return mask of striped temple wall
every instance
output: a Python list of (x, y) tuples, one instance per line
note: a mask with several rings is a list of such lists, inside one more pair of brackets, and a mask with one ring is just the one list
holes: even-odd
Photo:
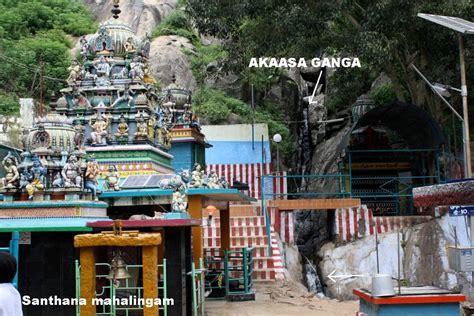
[[(265, 226), (265, 220), (263, 216), (254, 215), (256, 216), (236, 217), (231, 217), (231, 250), (238, 250), (250, 246), (254, 247), (253, 256), (253, 275), (256, 280), (272, 280), (284, 278), (284, 274), (283, 261), (275, 234), (274, 229), (271, 228), (270, 240), (271, 254), (268, 253), (268, 248), (269, 242)], [(205, 217), (203, 228), (203, 236), (204, 240), (203, 247), (207, 256), (219, 257), (220, 253), (220, 222), (214, 218), (209, 222)]]
[[(375, 235), (376, 230), (378, 234), (389, 232), (423, 223), (431, 220), (431, 216), (373, 216), (373, 211), (364, 205), (358, 208), (340, 209), (335, 209), (334, 238), (335, 242), (349, 242), (363, 237)], [(295, 216), (294, 211), (281, 211), (277, 208), (272, 207), (268, 207), (268, 212), (271, 224), (274, 229), (279, 235), (283, 243), (295, 244), (297, 237), (295, 233)]]
[(234, 177), (238, 182), (249, 184), (249, 190), (243, 192), (246, 194), (259, 200), (261, 196), (261, 179), (262, 175), (276, 175), (282, 177), (266, 177), (264, 180), (264, 191), (268, 198), (273, 198), (274, 195), (281, 196), (286, 199), (287, 187), (287, 183), (286, 172), (274, 173), (273, 172), (271, 163), (267, 163), (263, 165), (259, 163), (245, 163), (240, 164), (208, 164), (206, 170), (208, 174), (212, 171), (215, 171), (219, 177), (224, 177), (231, 187)]

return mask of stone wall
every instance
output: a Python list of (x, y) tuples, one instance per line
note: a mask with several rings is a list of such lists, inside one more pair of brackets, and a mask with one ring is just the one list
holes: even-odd
[[(401, 230), (400, 237), (400, 264), (401, 278), (404, 284), (415, 286), (420, 285), (431, 285), (454, 290), (460, 290), (463, 294), (470, 295), (470, 300), (474, 299), (470, 273), (457, 273), (449, 268), (446, 247), (454, 244), (454, 229), (456, 229), (460, 246), (469, 246), (469, 238), (463, 217), (449, 217), (445, 216), (425, 223)], [(364, 287), (370, 289), (371, 285), (371, 280), (370, 276), (376, 273), (377, 269), (375, 245), (375, 236), (370, 236), (336, 248), (334, 243), (326, 243), (317, 254), (322, 258), (319, 266), (327, 295), (343, 299), (354, 299), (351, 289)], [(389, 274), (396, 279), (398, 275), (397, 252), (397, 232), (392, 232), (379, 235), (379, 259), (380, 273)], [(327, 276), (334, 271), (334, 275), (362, 274), (364, 277), (342, 279), (336, 283), (332, 282)]]

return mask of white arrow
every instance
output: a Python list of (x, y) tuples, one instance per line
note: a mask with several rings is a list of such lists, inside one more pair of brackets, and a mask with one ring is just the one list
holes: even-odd
[(335, 279), (340, 278), (340, 279), (344, 278), (358, 277), (362, 277), (365, 275), (357, 275), (353, 274), (345, 275), (334, 275), (335, 271), (336, 273), (336, 268), (335, 270), (331, 272), (328, 276), (328, 278), (335, 283), (338, 281)]

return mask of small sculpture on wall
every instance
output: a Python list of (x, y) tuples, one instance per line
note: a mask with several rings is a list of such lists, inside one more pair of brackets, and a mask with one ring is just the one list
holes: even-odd
[(186, 195), (184, 187), (178, 187), (172, 196), (172, 200), (171, 204), (172, 212), (185, 212), (187, 209), (188, 202), (187, 195)]
[(148, 127), (147, 123), (144, 118), (142, 114), (140, 114), (136, 119), (137, 123), (136, 132), (134, 136), (135, 136), (135, 139), (142, 139), (147, 138), (148, 134)]
[(87, 56), (89, 48), (90, 47), (87, 40), (86, 36), (82, 36), (80, 39), (80, 43), (81, 47), (80, 49), (80, 53), (84, 61), (87, 60)]
[(143, 71), (144, 66), (142, 62), (140, 61), (139, 57), (135, 57), (130, 64), (130, 70), (129, 75), (132, 80), (142, 80), (144, 77), (144, 69)]
[(213, 189), (218, 189), (223, 188), (221, 183), (219, 177), (215, 171), (211, 171), (207, 177), (207, 181), (206, 183), (208, 188)]
[(20, 176), (17, 167), (18, 163), (17, 159), (13, 156), (11, 152), (10, 151), (4, 159), (3, 158), (2, 164), (4, 168), (6, 174), (4, 178), (1, 179), (3, 184), (3, 187), (9, 189), (17, 188), (19, 176)]
[(97, 178), (100, 172), (99, 170), (99, 166), (94, 156), (90, 156), (87, 160), (86, 170), (84, 178), (84, 188), (90, 190), (95, 201), (96, 199), (97, 201), (97, 187), (98, 183)]
[(122, 140), (123, 139), (128, 139), (129, 129), (129, 127), (124, 116), (125, 115), (121, 115), (119, 123), (117, 127), (117, 132), (115, 133), (115, 137), (118, 139)]
[(106, 143), (106, 137), (108, 133), (107, 130), (108, 124), (108, 120), (105, 116), (100, 113), (97, 113), (96, 117), (96, 121), (92, 124), (90, 121), (91, 128), (92, 126), (93, 131), (91, 134), (92, 141), (92, 145), (105, 145)]
[(78, 149), (82, 148), (84, 144), (85, 136), (85, 127), (81, 124), (80, 120), (76, 120), (74, 127), (75, 134), (74, 136), (74, 140), (75, 148)]
[(67, 83), (70, 85), (75, 85), (77, 80), (79, 79), (81, 68), (79, 62), (76, 60), (74, 60), (71, 65), (68, 69), (69, 73), (69, 77), (67, 79)]
[(33, 161), (33, 165), (30, 170), (30, 181), (25, 187), (28, 194), (28, 198), (29, 200), (33, 199), (34, 193), (39, 190), (43, 190), (45, 186), (45, 178), (47, 171), (46, 167), (44, 167), (40, 160), (38, 156), (34, 155), (32, 159)]
[(119, 91), (117, 91), (117, 98), (111, 106), (112, 108), (114, 107), (121, 102), (127, 102), (129, 108), (134, 100), (133, 96), (136, 94), (136, 93), (127, 87), (127, 88), (124, 89), (121, 96)]
[(120, 179), (120, 175), (115, 165), (111, 165), (108, 167), (108, 171), (105, 176), (106, 185), (106, 189), (109, 191), (119, 191), (120, 189), (119, 183)]
[(191, 172), (191, 176), (190, 187), (193, 188), (200, 188), (204, 186), (204, 173), (200, 164), (195, 162), (193, 171)]
[(133, 38), (129, 37), (124, 45), (125, 50), (127, 54), (134, 54), (136, 52), (136, 48), (134, 42), (133, 43)]
[(68, 161), (61, 171), (61, 173), (64, 183), (64, 188), (82, 188), (82, 175), (81, 177), (82, 172), (80, 164), (76, 155), (72, 154), (69, 157)]

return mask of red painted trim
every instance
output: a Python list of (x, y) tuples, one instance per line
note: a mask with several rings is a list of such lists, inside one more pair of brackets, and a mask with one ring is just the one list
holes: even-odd
[(371, 209), (368, 209), (368, 213), (369, 229), (370, 235), (373, 235), (374, 234), (373, 219), (373, 213)]
[[(170, 219), (166, 220), (158, 219), (151, 219), (149, 220), (122, 220), (122, 227), (126, 228), (139, 227), (158, 227), (181, 226), (202, 226), (202, 220), (198, 219)], [(88, 227), (99, 228), (112, 228), (114, 222), (111, 220), (107, 221), (102, 221), (88, 222), (87, 225)]]
[(358, 236), (358, 213), (357, 208), (354, 208), (352, 209), (353, 213), (354, 229), (354, 237), (357, 238)]
[(341, 209), (339, 209), (335, 212), (337, 212), (337, 217), (339, 229), (339, 235), (341, 240), (345, 239), (344, 238), (343, 235), (342, 218), (342, 213), (343, 213)]
[(466, 299), (464, 295), (456, 294), (432, 295), (424, 295), (402, 296), (389, 297), (379, 298), (374, 297), (368, 293), (357, 289), (353, 289), (353, 294), (370, 303), (378, 305), (388, 305), (411, 304), (422, 304), (445, 303), (457, 303), (465, 301)]
[(345, 209), (345, 213), (346, 229), (346, 241), (350, 241), (351, 240), (350, 231), (350, 211), (349, 209)]

